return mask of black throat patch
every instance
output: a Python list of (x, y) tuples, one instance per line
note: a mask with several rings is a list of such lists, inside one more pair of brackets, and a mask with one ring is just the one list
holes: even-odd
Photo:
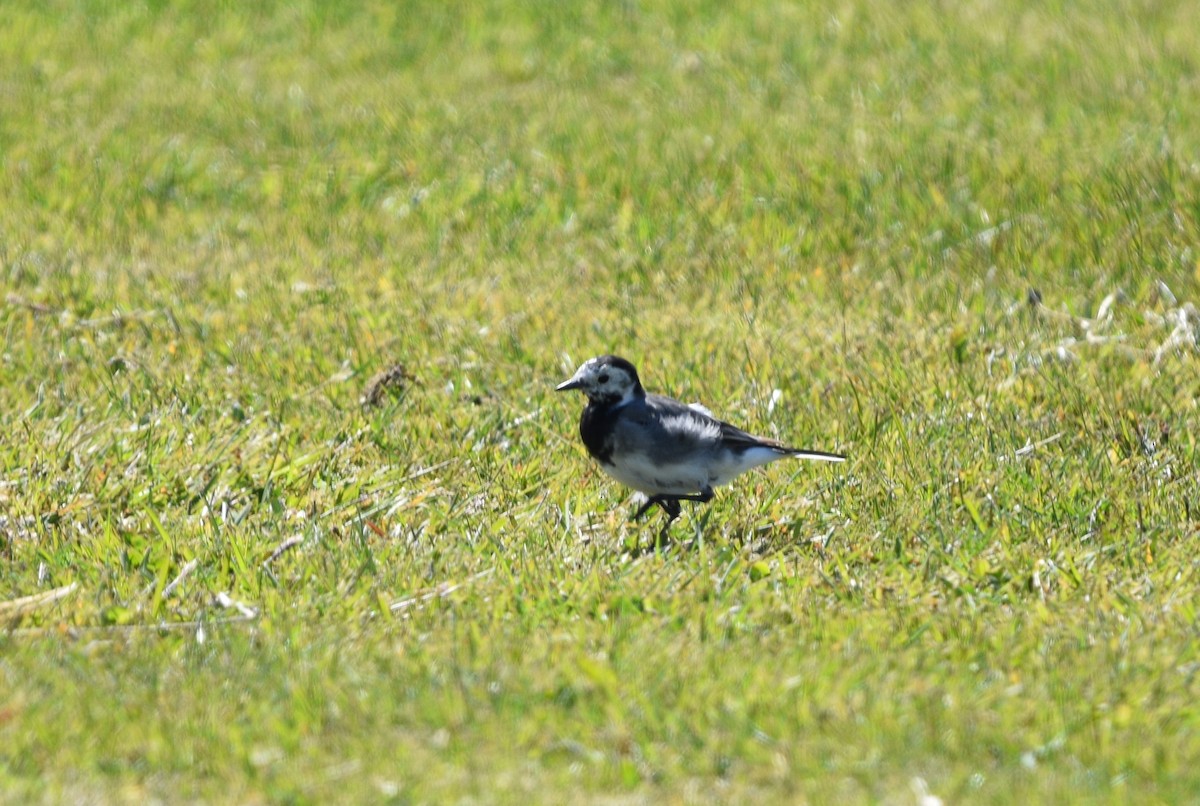
[(579, 426), (580, 435), (590, 455), (603, 464), (612, 464), (613, 440), (616, 419), (620, 413), (619, 398), (610, 400), (591, 400), (582, 413)]

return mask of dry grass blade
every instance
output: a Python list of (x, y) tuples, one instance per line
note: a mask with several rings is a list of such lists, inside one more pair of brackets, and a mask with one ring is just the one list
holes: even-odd
[(170, 597), (178, 586), (198, 567), (199, 561), (194, 558), (184, 565), (177, 576), (167, 585), (164, 588), (161, 595), (164, 600)]
[(0, 603), (0, 618), (15, 618), (40, 608), (57, 602), (73, 593), (78, 587), (78, 583), (73, 582), (67, 585), (52, 590), (7, 601)]
[(243, 617), (250, 619), (255, 618), (259, 615), (259, 610), (240, 601), (234, 599), (226, 592), (219, 592), (215, 597), (215, 603), (219, 606), (226, 609), (236, 609)]
[(27, 299), (17, 294), (9, 292), (5, 297), (5, 302), (10, 306), (24, 308), (36, 314), (52, 314), (54, 311), (50, 306)]
[(433, 588), (396, 601), (391, 604), (389, 609), (394, 613), (400, 612), (412, 606), (422, 604), (433, 599), (445, 597), (463, 587), (471, 584), (492, 574), (494, 569), (488, 569), (470, 576), (462, 582), (458, 583), (443, 582)]
[(1164, 320), (1164, 324), (1169, 324), (1174, 320), (1174, 326), (1170, 334), (1153, 352), (1153, 364), (1158, 365), (1166, 354), (1188, 348), (1194, 350), (1200, 342), (1200, 314), (1192, 303), (1187, 303), (1172, 311), (1170, 316)]
[(279, 557), (283, 554), (302, 543), (304, 539), (302, 535), (296, 534), (281, 542), (263, 562), (263, 567), (267, 568)]
[(1036, 450), (1058, 441), (1064, 436), (1064, 432), (1060, 432), (1034, 443), (1028, 443), (1014, 453), (1016, 458), (1023, 458), (1030, 455)]

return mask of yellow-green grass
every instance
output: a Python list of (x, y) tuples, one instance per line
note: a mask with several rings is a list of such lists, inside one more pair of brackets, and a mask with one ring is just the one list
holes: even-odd
[[(916, 802), (1182, 801), (1200, 793), (1198, 581), (1200, 382), (1200, 33), (1190, 2), (826, 4), (755, 3), (79, 3), (0, 3), (0, 285), (0, 800), (35, 801)], [(840, 467), (783, 462), (721, 490), (712, 505), (687, 510), (666, 550), (648, 552), (659, 524), (626, 522), (635, 504), (588, 460), (574, 430), (582, 399), (551, 392), (584, 358), (609, 351), (631, 358), (651, 389), (700, 400), (745, 428), (851, 457)], [(359, 403), (370, 377), (401, 361), (412, 376), (367, 409)]]

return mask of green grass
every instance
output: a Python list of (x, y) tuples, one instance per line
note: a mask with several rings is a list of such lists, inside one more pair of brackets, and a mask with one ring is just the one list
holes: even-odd
[[(31, 801), (915, 802), (925, 792), (950, 802), (1181, 801), (1200, 792), (1199, 562), (1200, 36), (1190, 2), (898, 4), (614, 3), (43, 3), (0, 4), (0, 763), (0, 800)], [(851, 456), (846, 465), (779, 464), (721, 490), (711, 506), (687, 510), (667, 551), (647, 552), (658, 524), (626, 522), (635, 505), (588, 460), (575, 432), (581, 398), (551, 392), (583, 359), (607, 351), (633, 359), (650, 389), (698, 400), (752, 430)], [(415, 378), (371, 409), (359, 404), (369, 378), (400, 361)]]

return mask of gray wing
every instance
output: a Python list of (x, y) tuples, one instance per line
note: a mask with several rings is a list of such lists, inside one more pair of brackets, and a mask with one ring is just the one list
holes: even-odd
[(657, 396), (648, 396), (629, 403), (619, 409), (613, 421), (611, 461), (605, 467), (606, 472), (623, 483), (648, 494), (685, 494), (696, 493), (727, 482), (742, 472), (788, 455), (810, 455), (789, 449), (772, 440), (762, 439), (673, 399)]
[(754, 435), (716, 417), (700, 404), (686, 405), (673, 399), (656, 395), (648, 395), (646, 401), (646, 409), (659, 413), (661, 418), (676, 424), (672, 431), (685, 431), (678, 439), (686, 441), (688, 432), (702, 432), (710, 433), (715, 429), (718, 436), (715, 443), (738, 454), (752, 448), (766, 448), (784, 454), (795, 454), (816, 458), (841, 459), (841, 455), (790, 447), (774, 439)]
[(650, 396), (647, 400), (667, 411), (690, 414), (696, 421), (719, 429), (722, 441), (729, 447), (736, 450), (753, 447), (767, 447), (785, 451), (790, 450), (775, 440), (754, 435), (714, 416), (707, 408), (697, 403), (686, 406), (672, 399), (659, 396)]
[(762, 439), (714, 417), (704, 408), (695, 404), (687, 405), (671, 398), (649, 394), (639, 409), (629, 412), (628, 420), (636, 425), (643, 445), (655, 445), (670, 446), (671, 459), (677, 459), (698, 452), (715, 453), (727, 448), (736, 452), (754, 447), (766, 447), (783, 451), (788, 450), (772, 440)]
[(714, 453), (719, 448), (722, 431), (720, 422), (711, 417), (670, 398), (650, 395), (644, 399), (632, 402), (623, 408), (615, 424), (614, 435), (616, 451), (628, 454), (641, 454), (657, 464), (671, 464), (694, 461)]

